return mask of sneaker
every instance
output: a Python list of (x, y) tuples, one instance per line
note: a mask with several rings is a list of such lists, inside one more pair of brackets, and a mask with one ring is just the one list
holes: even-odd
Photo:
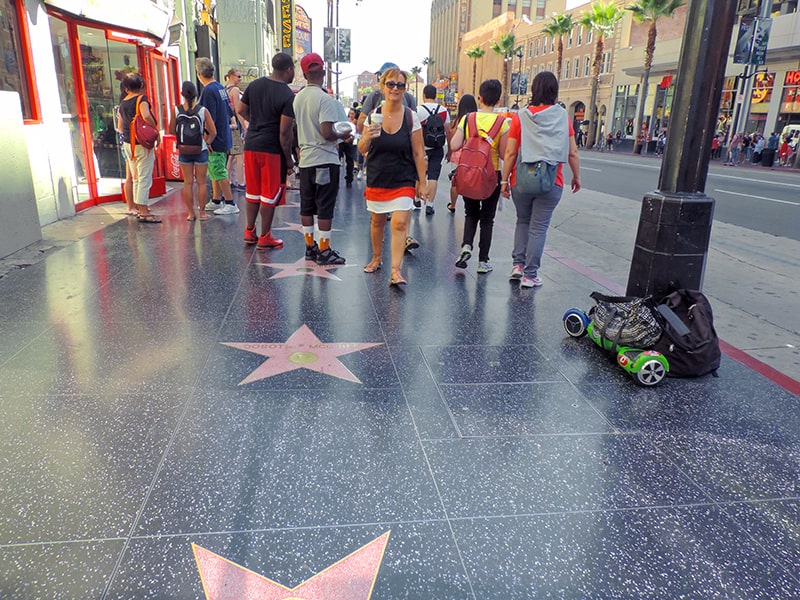
[(258, 240), (257, 249), (273, 249), (282, 248), (284, 244), (283, 240), (277, 239), (272, 236), (271, 232), (268, 232), (267, 234), (259, 236)]
[(515, 280), (522, 279), (524, 275), (523, 270), (523, 265), (514, 265), (509, 275), (509, 279)]
[(205, 205), (204, 210), (207, 211), (212, 212), (221, 207), (221, 201), (217, 201), (211, 200)]
[(520, 288), (529, 288), (538, 287), (542, 285), (543, 283), (541, 279), (537, 277), (530, 278), (525, 276), (523, 276), (520, 282)]
[(310, 261), (316, 261), (320, 252), (316, 241), (313, 246), (306, 246), (305, 255), (305, 260)]
[(420, 199), (416, 198), (413, 201), (413, 210), (421, 210), (422, 205), (422, 201)]
[(244, 238), (244, 242), (249, 245), (256, 244), (258, 240), (258, 235), (257, 237), (255, 230), (255, 226), (252, 230), (245, 227)]
[(223, 215), (238, 214), (240, 211), (238, 207), (234, 204), (226, 203), (219, 208), (213, 211), (215, 215)]
[(410, 237), (410, 236), (406, 238), (405, 249), (406, 252), (415, 249), (419, 247), (419, 242), (412, 237)]
[(360, 181), (362, 178), (362, 172), (359, 170), (356, 175), (356, 180)]
[(331, 248), (329, 248), (323, 251), (319, 251), (315, 262), (320, 265), (341, 265), (345, 264), (345, 258), (340, 255), (337, 251)]
[(471, 251), (472, 249), (470, 245), (464, 244), (462, 247), (459, 257), (455, 264), (456, 267), (463, 269), (467, 267), (467, 262), (471, 257)]
[(493, 269), (493, 267), (489, 261), (479, 261), (477, 272), (482, 274), (491, 272)]
[(425, 210), (426, 216), (430, 216), (434, 214), (435, 212), (434, 208), (432, 204), (427, 204)]

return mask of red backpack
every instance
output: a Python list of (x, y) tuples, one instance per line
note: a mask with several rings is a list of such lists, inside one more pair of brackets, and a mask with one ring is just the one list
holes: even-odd
[(473, 199), (480, 200), (488, 198), (494, 191), (498, 185), (497, 173), (492, 158), (492, 142), (499, 133), (505, 118), (499, 114), (486, 137), (481, 136), (477, 124), (477, 113), (467, 114), (466, 130), (470, 132), (462, 148), (456, 171), (457, 189), (462, 196)]

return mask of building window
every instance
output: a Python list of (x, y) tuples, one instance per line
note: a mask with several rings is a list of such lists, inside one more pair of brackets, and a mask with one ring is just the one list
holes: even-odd
[(536, 11), (536, 20), (540, 20), (545, 18), (545, 8), (546, 0), (537, 0)]
[(551, 38), (550, 41), (550, 50), (549, 48), (550, 53), (554, 52), (555, 50), (555, 42), (554, 38)]
[(610, 52), (603, 53), (603, 60), (601, 69), (601, 73), (606, 74), (610, 72), (611, 65), (611, 61)]
[(534, 56), (539, 56), (540, 41), (538, 38), (535, 40), (534, 47)]
[(509, 0), (507, 7), (507, 12), (509, 11), (514, 13), (516, 17), (516, 0)]
[(522, 0), (522, 15), (530, 18), (531, 16), (531, 0)]
[(574, 62), (574, 72), (573, 77), (577, 79), (580, 75), (580, 59), (575, 57)]
[(26, 13), (23, 6), (22, 0), (0, 0), (0, 43), (3, 49), (4, 59), (0, 64), (0, 80), (3, 90), (17, 92), (20, 96), (21, 109), (24, 120), (37, 121), (40, 117), (33, 88), (30, 83), (34, 80), (30, 58), (30, 52), (28, 44)]
[(593, 36), (593, 31), (590, 27), (588, 30), (587, 28), (586, 39), (586, 43), (591, 45)]
[(582, 38), (583, 30), (582, 26), (579, 25), (577, 28), (577, 38), (576, 45), (579, 46), (582, 44)]
[(573, 39), (573, 35), (571, 31), (567, 39), (567, 48), (571, 48), (572, 47)]
[(547, 70), (551, 72), (552, 72), (553, 68), (553, 67), (552, 63), (548, 63), (547, 66)]
[(567, 79), (569, 78), (570, 66), (569, 60), (567, 60), (566, 63), (563, 68), (563, 76), (562, 74), (563, 79)]
[(583, 76), (587, 78), (590, 74), (591, 62), (591, 56), (587, 56), (585, 57), (584, 68), (584, 72)]
[(502, 11), (502, 0), (493, 0), (493, 3), (492, 18), (497, 18), (495, 17), (501, 16), (500, 15)]

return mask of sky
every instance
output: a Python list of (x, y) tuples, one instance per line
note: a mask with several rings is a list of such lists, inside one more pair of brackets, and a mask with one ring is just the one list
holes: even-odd
[[(363, 71), (375, 72), (384, 62), (393, 62), (406, 71), (415, 66), (423, 68), (423, 78), (425, 70), (421, 60), (429, 55), (431, 0), (359, 0), (339, 0), (339, 28), (351, 28), (351, 64), (340, 64), (339, 82), (342, 93), (349, 94), (356, 76)], [(323, 56), (323, 30), (327, 25), (327, 0), (295, 0), (296, 4), (304, 8), (312, 20), (312, 50)], [(335, 9), (337, 0), (333, 0)]]

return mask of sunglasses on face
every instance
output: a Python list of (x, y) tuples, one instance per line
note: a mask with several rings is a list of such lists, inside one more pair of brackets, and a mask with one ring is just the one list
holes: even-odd
[(402, 82), (388, 81), (383, 84), (390, 89), (394, 89), (396, 88), (399, 90), (405, 90), (406, 88), (406, 83)]

